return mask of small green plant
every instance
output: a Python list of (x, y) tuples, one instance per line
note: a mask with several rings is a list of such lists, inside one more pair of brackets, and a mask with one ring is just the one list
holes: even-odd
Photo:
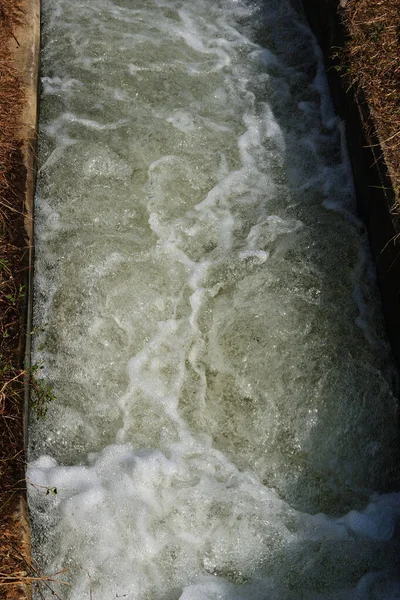
[(19, 285), (19, 287), (15, 292), (11, 293), (5, 295), (5, 297), (11, 304), (16, 305), (21, 299), (25, 297), (25, 286), (21, 285)]
[(378, 42), (381, 36), (381, 34), (384, 30), (386, 25), (385, 24), (385, 23), (374, 22), (369, 25), (367, 34), (370, 39), (374, 42)]
[[(48, 323), (44, 323), (43, 325), (36, 325), (32, 330), (30, 335), (33, 336), (47, 333), (47, 329)], [(44, 340), (38, 347), (38, 351), (42, 351), (47, 348), (47, 335)]]
[(43, 326), (37, 325), (31, 329), (31, 335), (36, 335), (41, 333), (45, 333), (47, 330), (48, 323), (47, 322), (42, 325)]
[(43, 364), (33, 364), (29, 369), (30, 380), (31, 398), (30, 406), (36, 418), (41, 419), (45, 417), (48, 410), (49, 404), (55, 400), (55, 396), (53, 386), (52, 384), (42, 377), (38, 377), (38, 373), (44, 368)]
[(36, 418), (39, 419), (45, 417), (50, 403), (55, 400), (55, 396), (52, 384), (43, 377), (37, 375), (44, 367), (44, 365), (36, 363), (23, 369), (17, 369), (12, 365), (7, 363), (0, 366), (0, 377), (4, 382), (0, 387), (0, 415), (4, 407), (4, 403), (6, 395), (6, 389), (14, 382), (18, 381), (22, 382), (25, 375), (28, 375), (31, 394), (30, 406)]
[(9, 261), (5, 259), (0, 259), (0, 271), (8, 271), (9, 273)]

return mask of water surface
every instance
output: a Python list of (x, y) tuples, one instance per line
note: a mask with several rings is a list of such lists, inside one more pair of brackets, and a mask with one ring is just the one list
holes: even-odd
[(89, 575), (94, 600), (215, 600), (390, 599), (400, 597), (395, 523), (400, 513), (399, 494), (390, 493), (397, 444), (395, 380), (364, 229), (355, 212), (353, 187), (340, 123), (331, 106), (320, 53), (299, 9), (287, 1), (209, 0), (190, 1), (166, 0), (44, 0), (40, 167), (36, 212), (36, 325), (34, 361), (44, 364), (43, 377), (52, 384), (57, 398), (44, 421), (31, 420), (29, 481), (35, 558), (48, 574), (67, 567), (70, 586), (57, 592), (72, 600), (90, 598)]

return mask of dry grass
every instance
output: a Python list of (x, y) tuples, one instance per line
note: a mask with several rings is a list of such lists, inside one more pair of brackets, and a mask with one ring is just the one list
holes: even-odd
[(344, 63), (346, 66), (346, 71), (352, 85), (361, 86), (368, 101), (373, 119), (376, 124), (377, 132), (396, 194), (398, 205), (400, 201), (400, 0), (348, 0), (343, 10), (343, 20), (350, 37), (345, 49)]
[(1, 33), (0, 48), (0, 440), (0, 598), (20, 598), (22, 591), (21, 584), (25, 583), (30, 574), (25, 561), (20, 531), (14, 515), (25, 487), (24, 480), (25, 460), (23, 452), (23, 366), (22, 362), (24, 289), (26, 262), (25, 253), (23, 209), (23, 170), (18, 133), (18, 121), (22, 106), (23, 96), (19, 80), (13, 66), (9, 50), (12, 44), (17, 44), (14, 34), (14, 28), (21, 15), (19, 0), (1, 0), (0, 11), (0, 29)]

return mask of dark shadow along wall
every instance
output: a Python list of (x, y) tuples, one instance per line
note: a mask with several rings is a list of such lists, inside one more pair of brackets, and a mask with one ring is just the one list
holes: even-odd
[(358, 210), (367, 228), (386, 320), (389, 338), (397, 364), (400, 366), (400, 240), (395, 236), (400, 235), (399, 219), (393, 215), (394, 193), (380, 144), (375, 132), (373, 119), (362, 91), (354, 87), (349, 88), (343, 77), (336, 53), (338, 48), (342, 47), (346, 40), (346, 32), (341, 22), (339, 0), (302, 0), (306, 16), (323, 52), (329, 84), (336, 110), (344, 123), (349, 154), (355, 182)]

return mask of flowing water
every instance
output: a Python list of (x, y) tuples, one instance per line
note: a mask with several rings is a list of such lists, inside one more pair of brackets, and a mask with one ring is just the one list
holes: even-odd
[(43, 364), (40, 377), (54, 386), (55, 396), (45, 419), (31, 420), (29, 481), (35, 561), (49, 574), (65, 568), (69, 586), (54, 587), (62, 598), (104, 600), (237, 600), (398, 599), (400, 494), (392, 492), (397, 443), (396, 378), (388, 347), (365, 232), (355, 212), (353, 188), (340, 123), (331, 106), (320, 53), (298, 6), (285, 0), (44, 0), (39, 178), (36, 214), (35, 364)]

